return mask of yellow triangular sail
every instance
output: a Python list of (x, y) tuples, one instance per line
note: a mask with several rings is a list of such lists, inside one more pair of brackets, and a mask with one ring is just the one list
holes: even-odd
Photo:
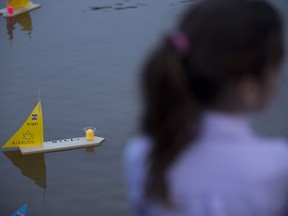
[(30, 2), (30, 0), (8, 0), (7, 3), (7, 5), (11, 6), (16, 9), (19, 8), (21, 8), (29, 6)]
[(27, 147), (42, 146), (44, 142), (43, 123), (41, 103), (41, 102), (39, 99), (39, 101), (35, 107), (32, 112), (21, 127), (5, 144), (2, 148), (13, 148), (21, 146), (22, 147)]

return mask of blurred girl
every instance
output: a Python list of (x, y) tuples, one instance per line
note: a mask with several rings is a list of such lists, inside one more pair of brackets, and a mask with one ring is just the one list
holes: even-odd
[(125, 156), (129, 195), (134, 215), (229, 216), (272, 216), (285, 215), (285, 206), (288, 196), (288, 145), (284, 140), (259, 137), (252, 132), (246, 113), (260, 110), (266, 106), (272, 97), (278, 80), (281, 63), (284, 54), (282, 21), (277, 12), (266, 1), (248, 0), (208, 0), (201, 1), (187, 12), (174, 34), (166, 36), (148, 60), (142, 74), (143, 94), (143, 117), (141, 125), (141, 135), (131, 140), (125, 152)]

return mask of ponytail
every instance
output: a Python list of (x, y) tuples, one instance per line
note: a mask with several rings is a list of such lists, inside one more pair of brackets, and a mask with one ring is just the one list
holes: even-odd
[(200, 108), (196, 101), (191, 99), (188, 89), (186, 73), (183, 66), (182, 58), (177, 51), (170, 38), (164, 40), (164, 42), (161, 47), (156, 50), (147, 63), (142, 77), (144, 93), (144, 114), (142, 122), (142, 131), (152, 137), (153, 141), (153, 146), (149, 155), (148, 160), (150, 168), (147, 180), (146, 189), (146, 198), (159, 200), (165, 203), (170, 203), (166, 177), (168, 169), (175, 161), (181, 152), (189, 145), (189, 141), (193, 140), (197, 135), (198, 131), (197, 127)]

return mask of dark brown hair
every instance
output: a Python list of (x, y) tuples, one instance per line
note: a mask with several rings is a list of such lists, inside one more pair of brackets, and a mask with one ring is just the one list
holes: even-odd
[(188, 37), (190, 45), (190, 53), (184, 57), (178, 53), (169, 36), (163, 39), (162, 44), (152, 53), (145, 66), (141, 78), (143, 90), (144, 106), (141, 128), (143, 132), (152, 138), (153, 144), (147, 160), (149, 166), (146, 184), (145, 197), (150, 200), (155, 200), (170, 204), (169, 191), (166, 180), (167, 172), (183, 151), (199, 135), (199, 121), (202, 110), (212, 105), (223, 98), (225, 91), (244, 76), (249, 75), (260, 81), (264, 77), (265, 69), (270, 66), (275, 66), (279, 64), (283, 56), (282, 26), (281, 19), (277, 12), (266, 1), (244, 0), (207, 0), (194, 5), (184, 16), (177, 30), (183, 33)]

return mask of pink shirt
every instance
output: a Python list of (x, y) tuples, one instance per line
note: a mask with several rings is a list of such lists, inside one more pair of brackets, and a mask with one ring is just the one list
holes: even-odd
[(143, 202), (143, 193), (147, 168), (146, 157), (152, 144), (148, 137), (137, 137), (130, 141), (125, 152), (125, 162), (127, 178), (128, 194), (135, 215), (167, 216), (273, 216), (288, 215), (288, 211), (283, 213), (288, 204), (288, 144), (285, 140), (259, 137), (252, 132), (248, 120), (244, 116), (210, 112), (204, 115), (202, 123), (202, 131), (199, 137), (189, 148), (184, 151), (178, 160), (170, 169), (167, 176), (167, 180), (172, 199), (178, 208), (174, 210), (165, 209), (160, 203)]

